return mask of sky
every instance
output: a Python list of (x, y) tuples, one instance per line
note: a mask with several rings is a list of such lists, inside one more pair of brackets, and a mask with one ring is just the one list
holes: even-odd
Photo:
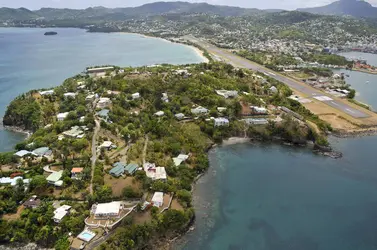
[[(14, 8), (23, 7), (34, 10), (43, 7), (66, 8), (74, 8), (79, 9), (96, 6), (113, 7), (123, 7), (138, 6), (146, 3), (155, 2), (161, 0), (0, 0), (0, 7), (10, 7)], [(282, 9), (291, 10), (299, 8), (320, 6), (331, 3), (336, 0), (263, 0), (265, 1), (257, 0), (183, 0), (181, 1), (194, 2), (207, 2), (211, 4), (226, 5), (254, 8), (267, 9)], [(377, 6), (377, 0), (365, 0), (375, 6)]]

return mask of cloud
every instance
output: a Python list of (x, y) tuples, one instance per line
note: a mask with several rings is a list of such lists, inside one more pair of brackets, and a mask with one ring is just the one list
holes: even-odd
[[(118, 7), (137, 6), (147, 3), (158, 1), (158, 0), (109, 0), (0, 0), (0, 6), (13, 7), (25, 7), (31, 9), (38, 9), (42, 7), (67, 8), (85, 8), (93, 6)], [(290, 10), (298, 8), (319, 6), (331, 3), (334, 0), (267, 0), (263, 1), (257, 0), (185, 0), (189, 2), (207, 2), (211, 4), (227, 5), (245, 7), (267, 9), (285, 9)], [(377, 5), (377, 0), (366, 0), (373, 5)]]

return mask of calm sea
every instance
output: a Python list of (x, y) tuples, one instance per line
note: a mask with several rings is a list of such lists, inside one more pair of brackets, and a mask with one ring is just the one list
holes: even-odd
[[(53, 87), (62, 83), (65, 79), (83, 71), (88, 66), (102, 65), (109, 64), (123, 66), (139, 66), (165, 63), (178, 64), (194, 63), (201, 62), (202, 58), (191, 48), (183, 45), (171, 43), (163, 40), (152, 38), (146, 38), (140, 35), (117, 33), (110, 34), (98, 33), (89, 33), (79, 29), (53, 29), (59, 33), (55, 36), (43, 36), (47, 29), (11, 28), (0, 28), (0, 118), (4, 115), (7, 106), (11, 100), (20, 94), (33, 89)], [(5, 131), (0, 128), (0, 152), (10, 150), (18, 142), (25, 137), (21, 134)]]
[[(332, 145), (335, 149), (344, 153), (344, 157), (336, 160), (313, 154), (310, 150), (277, 145), (255, 144), (244, 144), (218, 147), (209, 152), (211, 166), (207, 174), (198, 181), (194, 194), (194, 202), (197, 218), (193, 230), (183, 237), (173, 248), (181, 250), (308, 250), (377, 250), (377, 168), (376, 159), (377, 137), (363, 137), (350, 139), (332, 139)], [(371, 104), (377, 109), (377, 76), (347, 71), (350, 76), (347, 80), (358, 92), (358, 99)], [(377, 65), (377, 55), (367, 55), (369, 64)]]
[(211, 169), (198, 183), (194, 194), (197, 217), (194, 230), (186, 235), (179, 243), (176, 249), (219, 250), (367, 250), (377, 249), (377, 167), (374, 156), (377, 145), (377, 137), (365, 137), (354, 139), (344, 139), (332, 142), (334, 146), (344, 153), (344, 158), (336, 160), (315, 155), (309, 150), (276, 145), (246, 144), (219, 147), (210, 152)]

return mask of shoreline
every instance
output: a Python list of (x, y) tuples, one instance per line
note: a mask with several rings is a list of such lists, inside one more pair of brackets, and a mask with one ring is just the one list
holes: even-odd
[(209, 59), (204, 56), (204, 52), (198, 48), (194, 46), (182, 43), (178, 41), (173, 41), (165, 38), (154, 36), (139, 33), (127, 32), (116, 32), (118, 33), (127, 34), (138, 35), (143, 38), (148, 38), (148, 39), (152, 38), (153, 39), (157, 39), (166, 42), (170, 43), (174, 43), (181, 44), (181, 45), (186, 46), (190, 48), (202, 59), (202, 63), (209, 63)]

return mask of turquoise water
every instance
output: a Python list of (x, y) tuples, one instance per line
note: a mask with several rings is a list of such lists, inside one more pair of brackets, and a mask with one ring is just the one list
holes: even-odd
[(377, 166), (373, 157), (377, 143), (377, 137), (366, 137), (354, 139), (344, 139), (333, 142), (336, 149), (344, 152), (344, 158), (336, 160), (312, 154), (310, 150), (274, 145), (247, 144), (219, 147), (210, 152), (211, 169), (198, 183), (194, 194), (197, 217), (194, 230), (184, 237), (175, 249), (238, 250), (370, 250), (377, 248)]
[[(59, 34), (55, 36), (44, 36), (45, 29), (13, 28), (0, 28), (0, 118), (4, 115), (6, 107), (13, 98), (32, 89), (45, 88), (56, 86), (60, 84), (67, 78), (79, 73), (89, 66), (109, 64), (124, 66), (139, 66), (164, 63), (181, 64), (202, 62), (202, 58), (191, 48), (180, 44), (176, 44), (153, 38), (146, 38), (139, 35), (119, 33), (106, 34), (102, 33), (89, 33), (79, 29), (55, 29)], [(22, 139), (24, 135), (2, 130), (0, 129), (0, 152), (12, 149), (13, 145)]]

